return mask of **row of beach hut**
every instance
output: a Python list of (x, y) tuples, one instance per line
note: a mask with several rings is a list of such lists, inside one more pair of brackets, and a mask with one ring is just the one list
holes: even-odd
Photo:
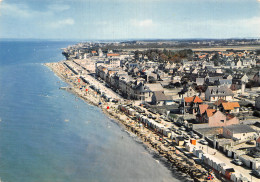
[(124, 112), (126, 114), (131, 116), (135, 116), (136, 115), (136, 111), (130, 107), (126, 105), (119, 105), (118, 107), (120, 111)]
[(152, 119), (142, 115), (143, 114), (137, 114), (136, 117), (139, 122), (142, 123), (150, 128), (166, 137), (173, 139), (174, 134), (173, 133), (170, 129), (164, 126), (163, 124), (159, 123)]
[(190, 143), (186, 143), (185, 146), (186, 150), (193, 153), (193, 155), (200, 159), (205, 164), (209, 166), (209, 168), (213, 170), (219, 174), (225, 177), (225, 178), (234, 182), (249, 182), (250, 180), (246, 177), (239, 173), (235, 171), (235, 169), (227, 165), (220, 159), (217, 158), (209, 154), (205, 153), (200, 149)]
[(133, 116), (135, 116), (137, 120), (141, 123), (142, 123), (150, 128), (166, 137), (173, 139), (174, 135), (174, 133), (173, 132), (168, 129), (170, 128), (165, 127), (163, 124), (159, 123), (154, 120), (143, 115), (137, 112), (132, 108), (126, 105), (119, 105), (118, 109), (128, 115)]

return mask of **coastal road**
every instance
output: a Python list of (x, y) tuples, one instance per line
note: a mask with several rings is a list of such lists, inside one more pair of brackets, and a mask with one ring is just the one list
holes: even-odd
[(83, 77), (91, 84), (89, 85), (93, 85), (97, 88), (101, 90), (101, 92), (107, 93), (106, 94), (106, 95), (114, 99), (118, 99), (119, 100), (123, 99), (122, 97), (109, 88), (108, 88), (95, 78), (91, 75), (90, 74), (86, 69), (79, 64), (74, 62), (75, 61), (67, 61), (66, 64), (67, 64), (75, 71), (79, 74), (78, 77), (82, 76)]

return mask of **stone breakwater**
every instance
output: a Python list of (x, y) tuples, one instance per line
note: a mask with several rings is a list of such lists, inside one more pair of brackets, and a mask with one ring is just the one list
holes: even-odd
[[(206, 169), (200, 165), (195, 163), (193, 159), (190, 159), (174, 146), (165, 146), (162, 141), (160, 137), (156, 132), (145, 127), (140, 127), (139, 123), (129, 117), (125, 113), (118, 111), (118, 106), (119, 104), (111, 102), (106, 102), (102, 97), (89, 87), (89, 85), (82, 81), (79, 77), (79, 75), (77, 75), (63, 62), (56, 63), (46, 63), (45, 65), (51, 69), (55, 74), (70, 85), (68, 90), (72, 92), (90, 104), (100, 107), (104, 113), (114, 120), (124, 128), (130, 132), (136, 135), (148, 149), (154, 151), (155, 155), (166, 159), (165, 165), (180, 179), (186, 181), (207, 181), (208, 174)], [(214, 179), (214, 181), (219, 181), (218, 179)], [(179, 170), (179, 173), (175, 172)], [(95, 81), (98, 82), (98, 80)]]

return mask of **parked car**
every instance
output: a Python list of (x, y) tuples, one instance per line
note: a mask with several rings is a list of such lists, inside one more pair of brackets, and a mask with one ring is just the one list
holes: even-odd
[(196, 139), (200, 139), (200, 137), (199, 136), (195, 134), (196, 135), (192, 135), (192, 137)]
[(201, 140), (198, 142), (204, 145), (208, 145), (208, 142), (205, 140)]
[(179, 130), (176, 130), (175, 133), (181, 135), (183, 133)]
[(118, 103), (118, 100), (113, 99), (112, 102), (114, 103)]
[(194, 133), (193, 131), (189, 131), (188, 134), (189, 135), (191, 136), (195, 134)]
[(254, 145), (256, 144), (252, 141), (247, 141), (246, 144), (250, 145)]
[(185, 131), (186, 131), (186, 128), (182, 126), (181, 128), (180, 126), (180, 130)]
[(183, 135), (184, 139), (187, 140), (189, 139), (189, 136), (187, 135)]
[(233, 163), (237, 165), (242, 165), (243, 164), (241, 160), (237, 159), (233, 159), (232, 162)]
[(194, 162), (197, 164), (202, 164), (202, 160), (198, 158), (194, 157), (193, 158)]
[(260, 178), (260, 170), (253, 170), (252, 173), (258, 178)]
[(172, 127), (172, 131), (176, 132), (178, 130), (176, 128)]

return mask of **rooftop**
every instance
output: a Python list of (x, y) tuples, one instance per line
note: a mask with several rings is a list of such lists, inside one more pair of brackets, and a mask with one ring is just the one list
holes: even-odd
[(207, 110), (209, 106), (206, 104), (202, 104), (200, 105), (199, 106), (200, 114), (202, 114)]
[(233, 133), (244, 133), (257, 132), (249, 126), (248, 125), (244, 125), (240, 124), (241, 125), (232, 125), (224, 127), (225, 128), (229, 130)]
[(225, 102), (223, 103), (222, 104), (223, 108), (226, 110), (234, 110), (234, 108), (239, 108), (240, 106), (238, 102)]
[(206, 112), (208, 117), (209, 117), (213, 116), (216, 110), (214, 109), (207, 109)]
[(192, 97), (185, 97), (184, 99), (186, 103), (194, 102), (195, 103), (202, 103), (203, 102), (202, 99), (201, 100), (198, 96), (194, 96)]

